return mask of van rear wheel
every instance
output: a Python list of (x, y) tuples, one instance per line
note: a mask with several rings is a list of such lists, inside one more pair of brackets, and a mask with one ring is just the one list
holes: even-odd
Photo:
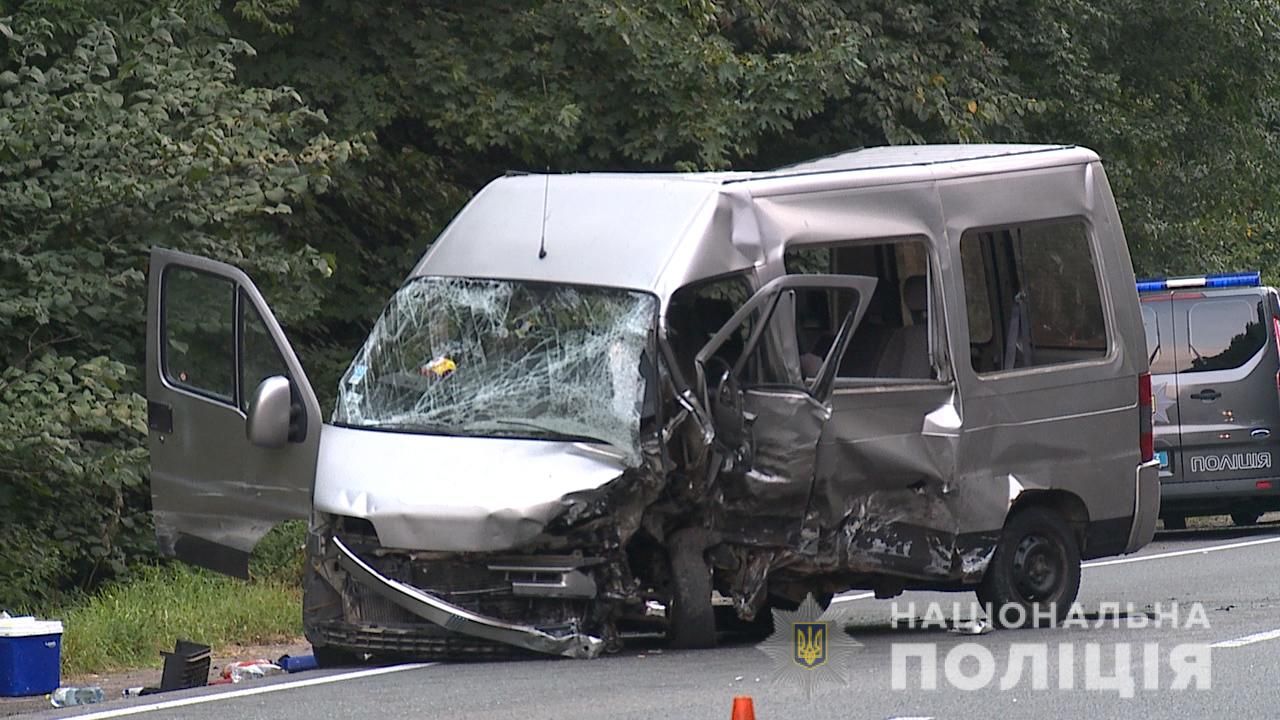
[(1081, 558), (1073, 533), (1059, 514), (1044, 508), (1029, 508), (1017, 512), (1006, 522), (998, 545), (977, 592), (979, 600), (988, 610), (991, 622), (1004, 627), (1023, 627), (1036, 620), (1051, 617), (1060, 620), (1065, 617), (1077, 597), (1081, 575)]
[(1262, 514), (1254, 511), (1242, 511), (1231, 512), (1230, 516), (1234, 524), (1238, 526), (1251, 526), (1256, 524)]

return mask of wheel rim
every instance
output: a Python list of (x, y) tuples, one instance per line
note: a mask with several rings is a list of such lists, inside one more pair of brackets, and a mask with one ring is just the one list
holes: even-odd
[(1057, 595), (1066, 576), (1066, 558), (1060, 547), (1049, 538), (1039, 534), (1028, 534), (1021, 539), (1016, 548), (1013, 559), (1013, 577), (1016, 590), (1025, 601), (1033, 602), (1051, 599)]

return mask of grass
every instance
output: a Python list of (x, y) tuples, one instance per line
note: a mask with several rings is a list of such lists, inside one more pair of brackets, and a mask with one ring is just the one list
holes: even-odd
[(106, 587), (59, 613), (63, 623), (63, 673), (69, 675), (161, 666), (161, 650), (172, 650), (177, 638), (212, 645), (215, 651), (227, 645), (268, 643), (295, 638), (301, 634), (301, 586), (299, 581), (301, 530), (296, 526), (276, 530), (258, 547), (251, 565), (255, 579), (246, 582), (177, 563), (140, 568), (130, 580)]

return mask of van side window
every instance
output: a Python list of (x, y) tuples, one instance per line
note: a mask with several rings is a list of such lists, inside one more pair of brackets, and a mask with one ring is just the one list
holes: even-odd
[(1176, 304), (1186, 306), (1188, 329), (1186, 347), (1178, 349), (1178, 372), (1187, 373), (1234, 369), (1243, 365), (1261, 350), (1266, 341), (1264, 302), (1252, 298), (1232, 297), (1219, 297), (1193, 300), (1177, 300)]
[(1107, 353), (1107, 335), (1093, 253), (1086, 225), (1079, 219), (966, 231), (961, 239), (961, 259), (970, 329), (971, 363), (978, 374), (1101, 358)]
[(239, 317), (240, 326), (239, 343), (239, 371), (242, 384), (240, 396), (241, 411), (246, 412), (259, 384), (265, 379), (272, 376), (289, 376), (288, 370), (277, 346), (271, 336), (262, 317), (243, 290), (240, 290)]
[[(838, 365), (837, 378), (937, 379), (930, 351), (930, 329), (929, 255), (924, 241), (909, 238), (896, 240), (863, 241), (816, 247), (790, 247), (783, 256), (786, 271), (791, 274), (831, 273), (872, 276), (879, 279), (864, 316)], [(849, 298), (829, 292), (803, 298), (797, 308), (797, 331), (802, 372), (807, 379), (815, 375), (835, 336), (837, 325), (844, 316)]]
[[(752, 285), (745, 274), (735, 274), (686, 286), (673, 293), (667, 309), (666, 331), (680, 372), (686, 382), (694, 382), (694, 361), (697, 353), (752, 295)], [(745, 345), (753, 324), (749, 319), (715, 354), (731, 366), (737, 362)]]
[(233, 319), (236, 301), (236, 288), (232, 281), (222, 277), (181, 267), (173, 267), (165, 271), (162, 281), (164, 285), (161, 311), (162, 331), (162, 366), (165, 378), (169, 383), (228, 404), (235, 403), (236, 355)]

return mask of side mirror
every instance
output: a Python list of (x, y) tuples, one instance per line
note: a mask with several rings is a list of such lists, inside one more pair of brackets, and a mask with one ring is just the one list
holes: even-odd
[(258, 386), (250, 402), (247, 413), (246, 428), (246, 436), (250, 442), (261, 447), (272, 448), (283, 447), (290, 439), (291, 401), (292, 390), (289, 379), (283, 376), (275, 375), (264, 379)]

